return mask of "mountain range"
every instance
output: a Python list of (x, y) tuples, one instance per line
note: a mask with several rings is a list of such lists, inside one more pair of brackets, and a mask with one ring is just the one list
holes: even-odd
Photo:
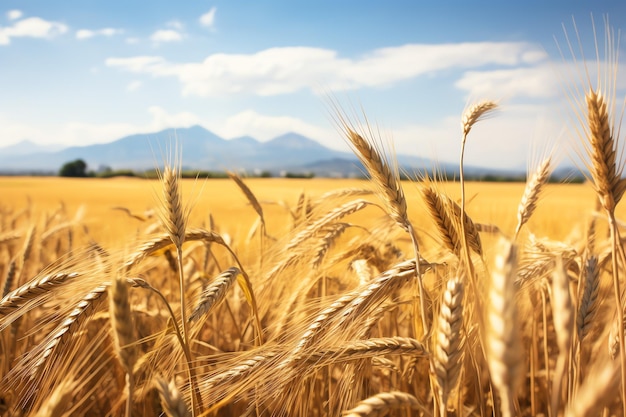
[[(267, 170), (276, 176), (286, 172), (299, 173), (310, 173), (324, 177), (346, 177), (363, 176), (365, 171), (354, 154), (330, 149), (309, 138), (296, 133), (286, 133), (264, 143), (248, 136), (226, 140), (200, 126), (193, 126), (188, 128), (168, 129), (153, 133), (132, 135), (104, 144), (70, 147), (63, 149), (56, 147), (42, 147), (32, 142), (24, 141), (12, 146), (0, 148), (0, 173), (7, 174), (32, 173), (56, 173), (64, 163), (82, 158), (91, 170), (101, 170), (107, 167), (115, 170), (128, 169), (139, 171), (162, 167), (170, 152), (173, 143), (178, 143), (182, 149), (183, 168), (207, 171), (244, 170), (252, 174)], [(454, 175), (458, 170), (457, 164), (439, 163), (435, 164), (429, 159), (406, 155), (396, 155), (401, 171), (410, 172), (430, 170), (436, 167), (439, 171)], [(507, 172), (497, 171), (481, 167), (465, 167), (468, 175), (487, 175), (491, 174), (519, 176), (524, 174), (520, 169)]]

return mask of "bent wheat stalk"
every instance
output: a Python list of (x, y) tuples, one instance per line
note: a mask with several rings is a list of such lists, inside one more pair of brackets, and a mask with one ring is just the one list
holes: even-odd
[(357, 406), (352, 409), (342, 413), (342, 417), (376, 417), (386, 415), (390, 409), (399, 408), (409, 408), (415, 410), (421, 410), (423, 409), (416, 397), (410, 394), (396, 391), (379, 393), (360, 402)]

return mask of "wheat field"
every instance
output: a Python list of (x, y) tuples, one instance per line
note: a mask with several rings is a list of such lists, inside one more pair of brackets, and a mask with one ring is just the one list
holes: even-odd
[(472, 128), (499, 106), (493, 101), (478, 101), (461, 115), (459, 182), (422, 177), (400, 182), (398, 169), (368, 125), (352, 122), (337, 109), (337, 125), (369, 174), (370, 181), (247, 179), (231, 172), (228, 180), (181, 180), (179, 160), (163, 166), (158, 181), (132, 179), (92, 180), (44, 178), (0, 178), (0, 283), (4, 292), (0, 304), (0, 414), (15, 416), (437, 416), (553, 416), (626, 415), (626, 354), (624, 328), (626, 257), (622, 238), (624, 210), (619, 204), (626, 187), (613, 69), (596, 82), (581, 75), (581, 92), (572, 102), (578, 113), (578, 138), (585, 153), (589, 179), (586, 184), (547, 184), (554, 162), (549, 154), (530, 170), (526, 184), (489, 184), (465, 182), (463, 175), (464, 148), (471, 146)]

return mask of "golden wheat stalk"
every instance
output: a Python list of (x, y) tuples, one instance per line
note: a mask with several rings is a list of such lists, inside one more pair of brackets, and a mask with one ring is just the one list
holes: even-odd
[(133, 369), (136, 359), (136, 350), (134, 345), (136, 341), (135, 332), (131, 307), (129, 300), (128, 288), (128, 284), (126, 280), (116, 276), (112, 281), (109, 291), (109, 308), (111, 324), (115, 343), (116, 353), (121, 364), (127, 373), (132, 375)]
[(463, 142), (467, 136), (470, 132), (473, 126), (479, 121), (487, 117), (496, 110), (498, 106), (496, 102), (488, 100), (476, 103), (467, 108), (464, 112), (461, 119), (461, 124), (464, 140), (463, 138)]
[(461, 209), (459, 205), (447, 196), (443, 195), (443, 199), (454, 220), (453, 225), (459, 228), (459, 235), (464, 232), (467, 243), (474, 252), (482, 256), (483, 252), (481, 239), (477, 229), (472, 219), (465, 212), (461, 220)]
[(72, 401), (74, 396), (74, 392), (77, 386), (77, 382), (70, 378), (57, 385), (51, 393), (46, 398), (45, 402), (42, 404), (34, 415), (36, 417), (59, 417), (68, 415), (68, 408)]
[(576, 322), (577, 335), (579, 342), (582, 342), (586, 335), (591, 331), (599, 306), (599, 296), (600, 286), (598, 262), (597, 258), (592, 256), (586, 261), (582, 283), (583, 287), (582, 292), (577, 311)]
[(484, 303), (487, 309), (485, 317), (487, 321), (485, 340), (485, 351), (492, 383), (500, 396), (502, 413), (504, 417), (514, 416), (514, 405), (516, 392), (519, 385), (523, 365), (521, 343), (518, 332), (519, 328), (517, 310), (515, 300), (515, 288), (516, 248), (505, 239), (501, 239), (499, 244), (500, 249), (496, 259), (496, 264), (491, 276), (488, 298), (488, 302)]
[(437, 322), (434, 351), (431, 359), (431, 363), (436, 379), (439, 392), (441, 414), (446, 415), (446, 406), (449, 393), (455, 388), (458, 382), (462, 367), (463, 357), (464, 337), (462, 328), (463, 322), (463, 302), (464, 288), (462, 280), (458, 278), (453, 278), (447, 281)]
[(553, 315), (553, 321), (556, 333), (557, 344), (559, 351), (553, 382), (551, 407), (552, 413), (558, 414), (561, 397), (561, 388), (563, 385), (567, 386), (567, 366), (570, 354), (573, 335), (574, 319), (574, 310), (569, 287), (569, 280), (561, 258), (557, 258), (555, 267), (552, 277), (552, 289), (551, 296)]
[(189, 409), (176, 385), (174, 380), (172, 380), (168, 383), (164, 378), (157, 378), (154, 384), (159, 395), (163, 411), (167, 417), (190, 417), (191, 415)]
[[(3, 286), (2, 299), (3, 300), (11, 291), (16, 274), (16, 260), (12, 259), (9, 264), (6, 274)], [(0, 316), (5, 315), (2, 312), (2, 300), (0, 303)]]
[(227, 174), (236, 184), (239, 187), (246, 197), (261, 220), (261, 221), (264, 226), (265, 222), (263, 212), (263, 208), (254, 194), (241, 178), (240, 176), (235, 173), (230, 171), (226, 171)]
[(375, 204), (365, 200), (360, 199), (351, 201), (330, 211), (322, 217), (311, 223), (292, 238), (290, 242), (286, 245), (284, 250), (288, 251), (292, 250), (312, 236), (314, 236), (319, 229), (346, 216), (354, 213)]
[(85, 295), (64, 320), (49, 334), (41, 348), (41, 353), (37, 355), (37, 359), (32, 366), (30, 370), (30, 381), (35, 380), (39, 375), (40, 371), (45, 372), (52, 366), (50, 362), (54, 360), (53, 355), (65, 342), (89, 315), (93, 311), (100, 300), (107, 292), (108, 285), (100, 285)]
[(416, 397), (411, 394), (395, 391), (376, 394), (362, 401), (355, 407), (342, 413), (342, 417), (377, 417), (386, 415), (391, 410), (397, 408), (408, 408), (414, 410), (422, 410), (423, 408)]
[[(437, 228), (445, 246), (459, 258), (462, 256), (461, 248), (464, 243), (460, 236), (462, 232), (461, 221), (461, 210), (459, 206), (448, 197), (440, 193), (433, 186), (429, 186), (422, 189), (422, 194), (426, 203), (428, 210), (435, 221)], [(482, 245), (478, 231), (470, 217), (465, 214), (463, 219), (467, 242), (471, 249), (474, 250), (477, 254), (482, 255)]]
[(179, 187), (179, 179), (180, 173), (176, 167), (165, 166), (162, 176), (164, 212), (162, 218), (164, 226), (168, 233), (173, 244), (177, 247), (181, 247), (185, 240), (185, 235), (187, 216), (183, 210), (182, 199)]
[(115, 351), (119, 361), (126, 373), (126, 381), (127, 391), (125, 416), (130, 417), (132, 413), (132, 399), (134, 391), (134, 383), (133, 370), (136, 359), (136, 349), (135, 345), (136, 340), (134, 322), (128, 294), (128, 281), (119, 277), (115, 277), (112, 281), (109, 291), (109, 308), (110, 320), (113, 330), (114, 343)]
[[(80, 276), (78, 272), (58, 272), (37, 278), (6, 294), (0, 301), (0, 316), (6, 316), (20, 308), (28, 302), (34, 302), (41, 296), (48, 293), (54, 289)], [(0, 330), (4, 327), (1, 325)]]
[(395, 220), (398, 225), (408, 232), (410, 224), (407, 209), (406, 199), (398, 177), (397, 168), (392, 170), (389, 164), (377, 149), (360, 135), (351, 129), (347, 129), (347, 135), (359, 160), (365, 166), (386, 203), (389, 215)]
[(539, 198), (545, 184), (549, 178), (552, 170), (551, 159), (549, 156), (539, 165), (526, 184), (525, 190), (519, 205), (517, 215), (518, 222), (514, 234), (515, 237), (517, 237), (523, 225), (526, 224), (536, 209)]
[(195, 308), (189, 317), (190, 322), (196, 321), (211, 310), (217, 307), (225, 297), (228, 290), (241, 273), (239, 269), (235, 267), (231, 267), (213, 279), (213, 280), (202, 292), (200, 299)]
[(587, 107), (587, 121), (589, 129), (589, 141), (591, 145), (588, 149), (590, 153), (591, 161), (590, 171), (603, 208), (612, 213), (620, 200), (626, 188), (626, 181), (621, 178), (622, 168), (617, 168), (616, 155), (616, 144), (610, 126), (610, 119), (606, 101), (601, 91), (590, 89), (585, 96)]

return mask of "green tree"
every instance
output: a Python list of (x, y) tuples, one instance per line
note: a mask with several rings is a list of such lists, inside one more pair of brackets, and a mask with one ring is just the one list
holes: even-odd
[(65, 163), (61, 168), (58, 174), (63, 177), (87, 177), (87, 165), (85, 161), (81, 159), (77, 159), (70, 162)]

